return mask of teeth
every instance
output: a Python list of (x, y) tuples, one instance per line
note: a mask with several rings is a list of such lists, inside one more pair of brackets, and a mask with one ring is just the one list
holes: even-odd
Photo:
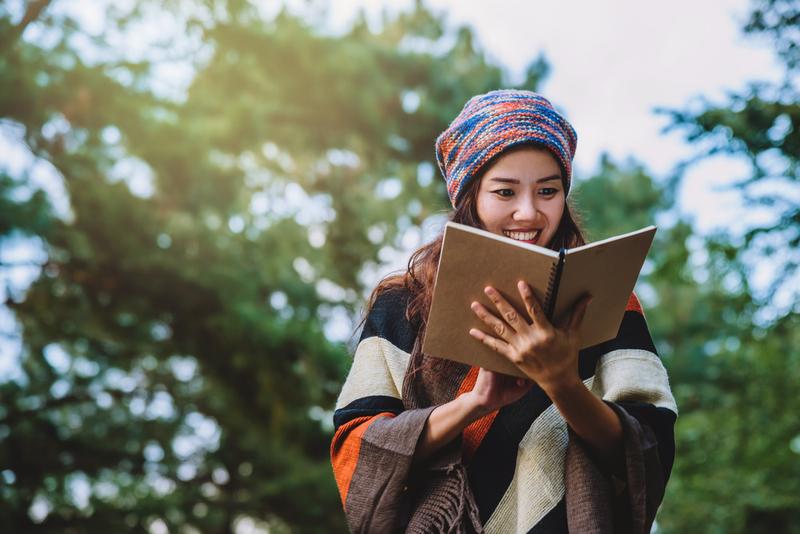
[(533, 241), (537, 239), (540, 233), (540, 230), (537, 230), (533, 232), (513, 232), (505, 231), (503, 232), (506, 236), (516, 240), (527, 241)]

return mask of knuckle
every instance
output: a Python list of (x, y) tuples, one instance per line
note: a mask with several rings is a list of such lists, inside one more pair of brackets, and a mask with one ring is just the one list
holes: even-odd
[(494, 329), (497, 334), (502, 336), (505, 332), (505, 328), (503, 324), (499, 323), (494, 324)]
[(513, 323), (517, 321), (517, 316), (516, 312), (512, 311), (508, 311), (505, 315), (506, 320), (510, 323)]

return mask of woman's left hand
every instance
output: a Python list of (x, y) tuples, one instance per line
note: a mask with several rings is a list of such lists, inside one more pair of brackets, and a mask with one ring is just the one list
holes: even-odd
[(575, 305), (568, 320), (558, 326), (552, 325), (546, 317), (541, 305), (526, 282), (520, 280), (518, 288), (532, 322), (521, 316), (495, 288), (488, 287), (484, 290), (499, 312), (499, 317), (477, 302), (472, 302), (471, 309), (495, 333), (497, 338), (477, 329), (469, 329), (471, 335), (510, 360), (526, 375), (533, 380), (547, 393), (559, 388), (574, 385), (575, 381), (580, 381), (578, 371), (578, 355), (580, 343), (578, 332), (591, 297), (586, 295)]

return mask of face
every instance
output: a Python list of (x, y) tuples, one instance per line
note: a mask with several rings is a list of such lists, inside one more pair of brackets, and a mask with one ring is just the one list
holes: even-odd
[(562, 182), (562, 170), (554, 157), (545, 149), (526, 147), (502, 155), (483, 173), (476, 198), (477, 215), (486, 229), (493, 233), (545, 247), (549, 244), (556, 232), (565, 208), (565, 194)]

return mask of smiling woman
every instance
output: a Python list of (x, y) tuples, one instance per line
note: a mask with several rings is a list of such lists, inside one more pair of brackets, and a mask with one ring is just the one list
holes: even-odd
[(487, 170), (481, 180), (477, 195), (477, 213), (486, 230), (529, 243), (546, 245), (551, 241), (561, 221), (565, 208), (565, 195), (560, 166), (548, 150), (523, 145), (520, 149), (513, 149), (501, 155)]
[[(407, 273), (383, 280), (372, 294), (361, 338), (334, 414), (335, 435), (330, 449), (334, 472), (351, 530), (361, 532), (633, 532), (648, 533), (663, 495), (674, 457), (673, 428), (677, 411), (663, 366), (656, 353), (638, 300), (632, 295), (617, 338), (579, 351), (578, 329), (591, 298), (586, 295), (563, 324), (551, 325), (524, 278), (522, 265), (518, 288), (526, 309), (516, 311), (492, 286), (484, 289), (494, 306), (491, 310), (474, 301), (472, 309), (485, 325), (485, 329), (470, 329), (468, 333), (515, 364), (528, 381), (424, 355), (421, 350), (442, 243), (442, 235), (412, 254)], [(573, 128), (542, 96), (528, 91), (502, 90), (473, 97), (436, 142), (436, 156), (454, 208), (452, 220), (520, 240), (556, 249), (584, 244), (584, 239), (567, 203), (576, 138)]]

